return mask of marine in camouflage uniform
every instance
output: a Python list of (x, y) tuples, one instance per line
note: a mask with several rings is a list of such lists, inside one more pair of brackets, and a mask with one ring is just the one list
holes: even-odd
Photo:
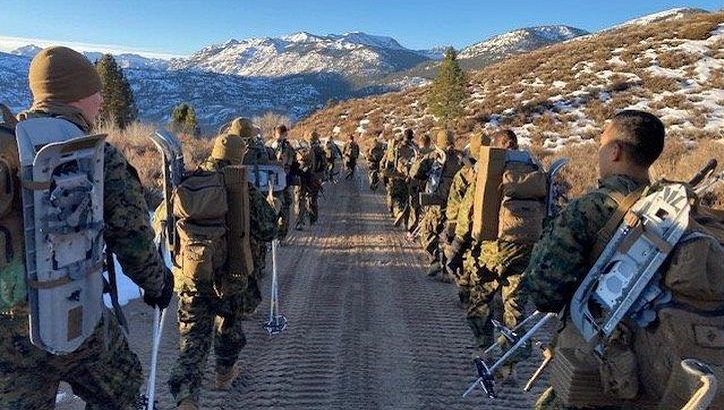
[[(64, 355), (53, 355), (32, 345), (29, 340), (28, 309), (24, 302), (0, 313), (0, 408), (9, 410), (54, 409), (57, 391), (61, 380), (68, 382), (73, 388), (73, 392), (85, 401), (87, 409), (135, 409), (142, 380), (142, 367), (137, 357), (130, 349), (112, 313), (106, 312), (92, 335), (75, 352)], [(153, 242), (154, 235), (150, 226), (149, 213), (137, 173), (118, 149), (106, 143), (104, 154), (104, 238), (107, 250), (116, 254), (125, 274), (146, 291), (146, 303), (163, 308), (167, 307), (172, 295), (173, 281), (165, 269)], [(101, 84), (94, 67), (83, 55), (64, 47), (51, 47), (40, 52), (31, 62), (29, 78), (34, 101), (30, 110), (19, 115), (20, 120), (39, 117), (54, 117), (69, 121), (85, 132), (89, 133), (102, 100), (100, 96)]]
[(326, 163), (324, 179), (326, 181), (335, 181), (335, 165), (337, 154), (337, 148), (332, 137), (329, 137), (325, 142), (323, 148), (324, 156)]
[(344, 179), (348, 179), (354, 176), (354, 173), (356, 169), (357, 160), (359, 156), (359, 146), (354, 139), (354, 135), (350, 135), (348, 142), (344, 144), (342, 151), (344, 161), (344, 165), (347, 172)]
[(389, 140), (381, 162), (382, 168), (381, 170), (382, 174), (382, 178), (386, 191), (385, 202), (390, 215), (394, 216), (394, 213), (392, 197), (392, 190), (391, 179), (395, 171), (395, 153), (398, 145), (400, 145), (402, 140), (400, 136), (392, 136)]
[(387, 187), (387, 203), (394, 219), (399, 219), (407, 228), (407, 223), (410, 218), (405, 216), (411, 212), (410, 207), (410, 191), (408, 183), (409, 173), (410, 166), (418, 150), (413, 141), (413, 135), (412, 130), (406, 129), (404, 135), (404, 140), (395, 143), (388, 151), (386, 160), (388, 165), (392, 169), (389, 173), (389, 181)]
[(275, 127), (276, 144), (274, 150), (274, 154), (277, 161), (282, 165), (287, 176), (286, 186), (284, 190), (274, 194), (280, 200), (281, 206), (279, 220), (279, 239), (281, 241), (288, 235), (289, 223), (291, 212), (291, 206), (293, 202), (293, 189), (292, 185), (298, 165), (296, 158), (295, 151), (287, 139), (287, 127), (282, 124)]
[(365, 157), (368, 164), (368, 176), (369, 186), (372, 191), (375, 191), (380, 181), (381, 163), (385, 153), (385, 148), (384, 143), (380, 140), (378, 135), (378, 137), (365, 153)]
[[(493, 343), (492, 303), (495, 296), (500, 290), (503, 301), (503, 323), (510, 328), (514, 328), (524, 313), (526, 298), (521, 285), (523, 272), (528, 264), (533, 244), (508, 242), (503, 240), (485, 241), (472, 241), (472, 220), (476, 189), (476, 184), (474, 179), (469, 186), (459, 209), (453, 247), (457, 247), (456, 243), (472, 243), (464, 255), (463, 276), (468, 275), (470, 293), (467, 305), (466, 318), (481, 349)], [(495, 133), (493, 147), (517, 150), (517, 140), (504, 138), (501, 133)]]
[[(262, 140), (259, 138), (258, 131), (248, 119), (239, 117), (232, 121), (228, 131), (231, 134), (240, 136), (244, 142), (245, 147), (241, 161), (243, 165), (253, 167), (253, 165), (267, 165), (273, 162)], [(259, 282), (264, 275), (266, 266), (266, 258), (268, 250), (268, 244), (271, 240), (259, 239), (252, 229), (250, 240), (250, 245), (253, 258), (254, 272), (248, 279), (248, 283), (247, 290), (244, 297), (244, 312), (251, 315), (255, 310), (261, 301), (261, 296)], [(267, 209), (266, 205), (254, 209)], [(250, 195), (250, 199), (254, 200), (254, 196)], [(262, 197), (267, 193), (261, 193)]]
[[(183, 279), (177, 285), (179, 296), (178, 320), (179, 324), (179, 357), (170, 375), (168, 383), (172, 394), (181, 409), (197, 409), (207, 356), (213, 343), (215, 355), (216, 389), (227, 390), (239, 372), (235, 365), (241, 350), (247, 343), (242, 327), (242, 320), (247, 311), (256, 307), (260, 300), (258, 293), (258, 271), (255, 266), (249, 277), (238, 277), (223, 269), (213, 273), (213, 283), (183, 274), (177, 276)], [(259, 242), (270, 241), (277, 235), (276, 213), (264, 196), (255, 186), (249, 183), (250, 237)], [(212, 154), (200, 167), (204, 171), (220, 173), (225, 166), (240, 164), (245, 145), (241, 137), (231, 134), (217, 137)], [(218, 294), (218, 288), (223, 288), (223, 295)]]
[(474, 184), (476, 175), (474, 166), (480, 147), (490, 144), (482, 133), (471, 134), (467, 151), (464, 155), (463, 167), (457, 172), (453, 179), (448, 195), (445, 211), (446, 220), (444, 229), (440, 236), (443, 253), (443, 259), (442, 264), (448, 273), (453, 275), (459, 292), (459, 300), (462, 305), (466, 306), (469, 299), (470, 289), (470, 271), (465, 270), (458, 266), (450, 266), (451, 262), (454, 265), (459, 264), (469, 244), (461, 241), (456, 242), (458, 249), (451, 249), (454, 240), (459, 212), (464, 198), (471, 185), (474, 192)]
[(408, 188), (408, 193), (409, 213), (405, 225), (409, 234), (416, 230), (421, 218), (422, 210), (419, 199), (419, 195), (424, 189), (424, 184), (426, 179), (425, 168), (430, 162), (424, 159), (430, 159), (434, 151), (432, 145), (431, 136), (427, 133), (422, 136), (418, 148), (411, 160), (408, 172), (405, 181)]
[[(604, 226), (618, 208), (618, 203), (612, 196), (624, 197), (648, 184), (648, 167), (656, 160), (664, 147), (664, 126), (655, 116), (641, 111), (628, 110), (618, 113), (606, 127), (601, 138), (598, 160), (600, 178), (597, 189), (571, 202), (544, 230), (542, 237), (536, 244), (526, 271), (524, 284), (539, 311), (559, 313), (570, 301), (578, 285), (598, 258), (594, 251), (594, 247)], [(560, 347), (570, 347), (588, 354), (587, 361), (598, 363), (568, 316), (564, 329), (556, 340)], [(563, 409), (568, 408), (557, 398), (554, 389), (548, 388), (533, 408), (540, 409)], [(632, 403), (628, 402), (622, 408), (628, 408)], [(605, 408), (619, 408), (612, 405)]]
[(298, 209), (296, 225), (295, 229), (302, 230), (308, 218), (310, 226), (317, 222), (319, 214), (318, 203), (318, 198), (322, 188), (321, 183), (325, 167), (324, 151), (320, 145), (319, 136), (316, 131), (310, 131), (305, 137), (311, 146), (306, 150), (298, 153), (297, 159), (300, 167), (301, 181), (301, 186), (296, 187)]
[[(421, 206), (421, 216), (418, 230), (420, 244), (430, 256), (430, 269), (427, 274), (432, 277), (442, 270), (441, 264), (443, 257), (441, 250), (440, 236), (443, 231), (446, 219), (445, 211), (448, 194), (454, 178), (460, 168), (460, 163), (458, 157), (459, 153), (454, 146), (455, 139), (453, 134), (446, 130), (436, 130), (436, 148), (421, 159), (412, 169), (411, 174), (416, 179), (424, 179), (425, 183), (429, 179), (435, 163), (442, 163), (442, 169), (439, 176), (440, 180), (435, 192), (422, 194), (426, 197), (431, 197), (436, 203), (428, 205)], [(451, 276), (444, 272), (443, 281), (452, 281)], [(421, 191), (425, 191), (426, 186), (421, 184)]]

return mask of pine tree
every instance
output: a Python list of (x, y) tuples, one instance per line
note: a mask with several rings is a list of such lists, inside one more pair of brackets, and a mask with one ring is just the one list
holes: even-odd
[(138, 112), (135, 103), (132, 90), (121, 69), (116, 62), (113, 56), (109, 54), (104, 54), (96, 63), (96, 68), (102, 81), (102, 93), (104, 101), (99, 114), (100, 123), (113, 124), (122, 129), (137, 119)]
[(465, 74), (459, 65), (456, 59), (456, 52), (452, 47), (448, 47), (445, 52), (443, 61), (440, 66), (438, 75), (433, 82), (428, 95), (428, 105), (432, 114), (446, 122), (461, 116), (463, 112), (462, 102), (467, 97), (466, 80)]
[(181, 103), (175, 107), (172, 113), (172, 122), (171, 127), (174, 132), (182, 132), (196, 135), (198, 127), (195, 110), (189, 103)]

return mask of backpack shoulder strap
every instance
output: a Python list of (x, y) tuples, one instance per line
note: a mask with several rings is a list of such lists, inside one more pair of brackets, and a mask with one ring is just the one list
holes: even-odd
[(626, 215), (631, 208), (641, 197), (646, 185), (632, 192), (625, 196), (620, 193), (611, 190), (605, 189), (601, 191), (618, 204), (617, 208), (601, 230), (597, 231), (596, 242), (593, 248), (593, 255), (592, 260), (596, 260), (611, 239)]

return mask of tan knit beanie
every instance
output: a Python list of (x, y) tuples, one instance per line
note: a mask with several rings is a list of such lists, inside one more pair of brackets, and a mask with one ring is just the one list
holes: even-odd
[(214, 146), (211, 155), (213, 159), (220, 160), (225, 160), (230, 162), (233, 164), (241, 164), (246, 147), (246, 145), (240, 136), (233, 134), (225, 134), (217, 137), (214, 142)]
[(228, 131), (229, 134), (233, 134), (241, 137), (242, 138), (251, 138), (254, 134), (254, 127), (251, 121), (247, 119), (242, 117), (238, 117), (232, 121)]
[(67, 47), (57, 46), (43, 49), (32, 60), (29, 71), (29, 84), (35, 102), (51, 101), (68, 102), (77, 101), (101, 91), (102, 87), (100, 78), (93, 64), (83, 55)]

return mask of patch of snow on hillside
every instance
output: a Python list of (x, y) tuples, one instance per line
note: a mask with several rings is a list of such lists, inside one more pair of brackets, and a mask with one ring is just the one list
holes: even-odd
[(615, 25), (607, 30), (613, 30), (632, 25), (646, 25), (657, 21), (679, 19), (685, 16), (687, 11), (693, 10), (689, 8), (675, 8), (673, 9), (667, 10), (660, 12), (651, 14), (638, 18), (630, 20), (618, 25)]
[(609, 65), (626, 66), (627, 66), (627, 63), (623, 61), (619, 55), (614, 55), (606, 61)]

